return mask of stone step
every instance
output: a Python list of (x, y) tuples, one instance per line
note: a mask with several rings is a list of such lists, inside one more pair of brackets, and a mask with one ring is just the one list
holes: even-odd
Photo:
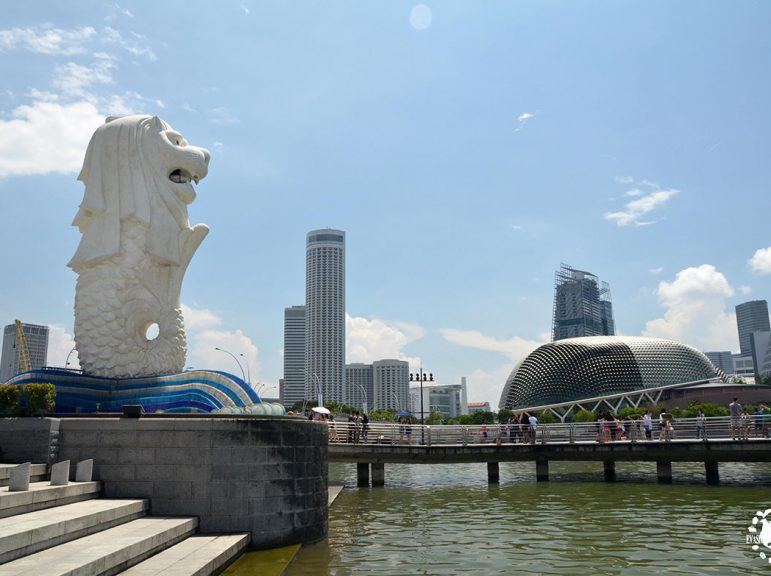
[(112, 576), (138, 563), (152, 555), (179, 542), (193, 533), (197, 526), (197, 518), (145, 517), (44, 550), (7, 563), (0, 566), (0, 576), (31, 576), (35, 575), (58, 576)]
[[(30, 472), (30, 482), (37, 482), (45, 480), (48, 476), (47, 464), (32, 464)], [(17, 464), (0, 464), (0, 486), (7, 486), (9, 482), (10, 469), (19, 465)]]
[(249, 542), (249, 534), (235, 534), (231, 535), (201, 535), (193, 536), (136, 565), (122, 573), (125, 576), (209, 576), (213, 574), (218, 574), (240, 555)]
[(0, 519), (0, 563), (5, 563), (72, 540), (131, 521), (146, 514), (147, 504), (146, 500), (121, 500), (93, 499)]
[(63, 486), (51, 486), (48, 482), (31, 483), (28, 491), (9, 492), (7, 486), (0, 488), (0, 519), (51, 507), (64, 505), (97, 497), (100, 490), (100, 482), (73, 482)]

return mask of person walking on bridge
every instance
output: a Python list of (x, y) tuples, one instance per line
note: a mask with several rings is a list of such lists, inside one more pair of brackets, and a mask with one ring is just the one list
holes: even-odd
[(530, 440), (533, 444), (536, 442), (537, 428), (538, 421), (535, 415), (531, 413), (529, 417), (530, 436)]
[(729, 409), (731, 426), (731, 435), (734, 440), (741, 438), (742, 433), (741, 429), (742, 423), (742, 414), (743, 410), (742, 405), (738, 402), (738, 398), (736, 396), (729, 405)]

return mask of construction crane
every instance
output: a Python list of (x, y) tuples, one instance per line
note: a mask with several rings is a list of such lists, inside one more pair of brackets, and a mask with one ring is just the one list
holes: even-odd
[(23, 327), (21, 321), (17, 319), (15, 322), (17, 334), (17, 344), (19, 355), (19, 373), (31, 371), (32, 369), (26, 338), (23, 331)]

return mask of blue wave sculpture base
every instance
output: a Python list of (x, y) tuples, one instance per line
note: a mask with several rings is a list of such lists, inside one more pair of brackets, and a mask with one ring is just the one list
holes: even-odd
[(243, 380), (227, 372), (204, 370), (195, 370), (169, 375), (117, 379), (91, 376), (76, 371), (60, 369), (46, 369), (27, 372), (14, 377), (6, 384), (21, 385), (32, 383), (53, 383), (57, 390), (55, 413), (121, 412), (124, 405), (142, 405), (144, 412), (185, 413), (241, 413), (283, 415), (283, 406), (263, 403), (257, 393)]

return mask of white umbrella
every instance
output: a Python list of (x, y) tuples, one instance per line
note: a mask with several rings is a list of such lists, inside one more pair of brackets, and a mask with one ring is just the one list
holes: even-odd
[(331, 414), (330, 410), (325, 407), (322, 406), (312, 407), (312, 411), (323, 414)]

